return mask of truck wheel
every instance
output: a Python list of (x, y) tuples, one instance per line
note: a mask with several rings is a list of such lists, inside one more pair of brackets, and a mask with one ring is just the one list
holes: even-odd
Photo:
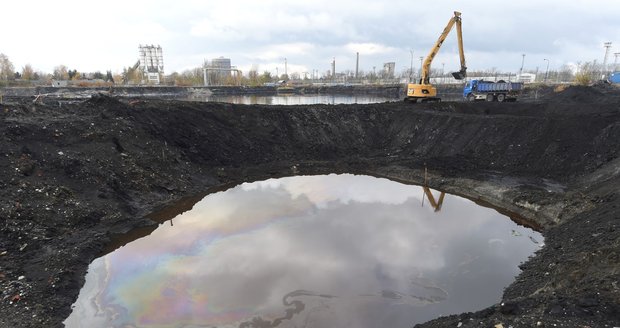
[(505, 100), (505, 95), (503, 94), (498, 94), (497, 97), (497, 101), (500, 102), (504, 102)]
[(495, 101), (494, 100), (494, 96), (492, 94), (488, 94), (486, 97), (486, 101), (489, 102)]
[(475, 96), (473, 94), (469, 94), (467, 97), (467, 99), (470, 103), (471, 102), (475, 101)]

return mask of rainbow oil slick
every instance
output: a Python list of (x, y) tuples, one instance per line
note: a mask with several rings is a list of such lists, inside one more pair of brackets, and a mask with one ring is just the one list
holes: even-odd
[(541, 246), (542, 238), (538, 233), (517, 225), (492, 209), (481, 207), (463, 198), (447, 195), (440, 211), (435, 211), (423, 197), (422, 188), (371, 176), (339, 175), (290, 177), (243, 184), (223, 192), (208, 195), (190, 210), (161, 225), (149, 236), (136, 240), (92, 262), (84, 285), (69, 317), (64, 323), (68, 327), (407, 327), (443, 315), (479, 310), (500, 301), (501, 292), (519, 272), (518, 265)]

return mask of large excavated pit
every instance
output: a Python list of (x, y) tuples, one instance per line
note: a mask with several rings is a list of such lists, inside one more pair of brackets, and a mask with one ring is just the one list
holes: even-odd
[(542, 230), (546, 244), (533, 259), (522, 265), (522, 272), (495, 306), (476, 312), (440, 318), (420, 326), (429, 327), (515, 326), (612, 327), (620, 321), (620, 274), (619, 187), (620, 94), (617, 89), (573, 87), (531, 103), (457, 103), (409, 104), (400, 102), (364, 105), (253, 106), (227, 104), (133, 99), (122, 100), (100, 95), (83, 102), (58, 106), (32, 103), (29, 99), (2, 106), (0, 196), (0, 326), (15, 327), (61, 326), (82, 286), (88, 264), (119, 234), (157, 224), (145, 215), (174, 201), (238, 183), (282, 176), (333, 173), (357, 173), (378, 176), (409, 183), (422, 183), (428, 170), (428, 185), (498, 208), (518, 221)]

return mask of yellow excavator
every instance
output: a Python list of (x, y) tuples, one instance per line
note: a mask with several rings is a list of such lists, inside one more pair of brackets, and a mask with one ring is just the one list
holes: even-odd
[(442, 44), (450, 32), (454, 25), (456, 25), (459, 51), (461, 67), (460, 71), (451, 73), (456, 80), (461, 80), (466, 78), (466, 69), (465, 58), (463, 48), (461, 13), (455, 11), (453, 16), (425, 59), (421, 68), (421, 76), (418, 83), (409, 83), (407, 87), (407, 97), (403, 100), (413, 102), (418, 102), (440, 101), (441, 99), (437, 97), (437, 91), (435, 87), (430, 84), (430, 79), (431, 63), (438, 52)]

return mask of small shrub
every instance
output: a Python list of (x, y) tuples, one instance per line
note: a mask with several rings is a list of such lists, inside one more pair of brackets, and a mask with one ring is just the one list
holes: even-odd
[(575, 80), (576, 84), (586, 86), (591, 84), (592, 83), (592, 79), (591, 72), (581, 71), (575, 74)]

